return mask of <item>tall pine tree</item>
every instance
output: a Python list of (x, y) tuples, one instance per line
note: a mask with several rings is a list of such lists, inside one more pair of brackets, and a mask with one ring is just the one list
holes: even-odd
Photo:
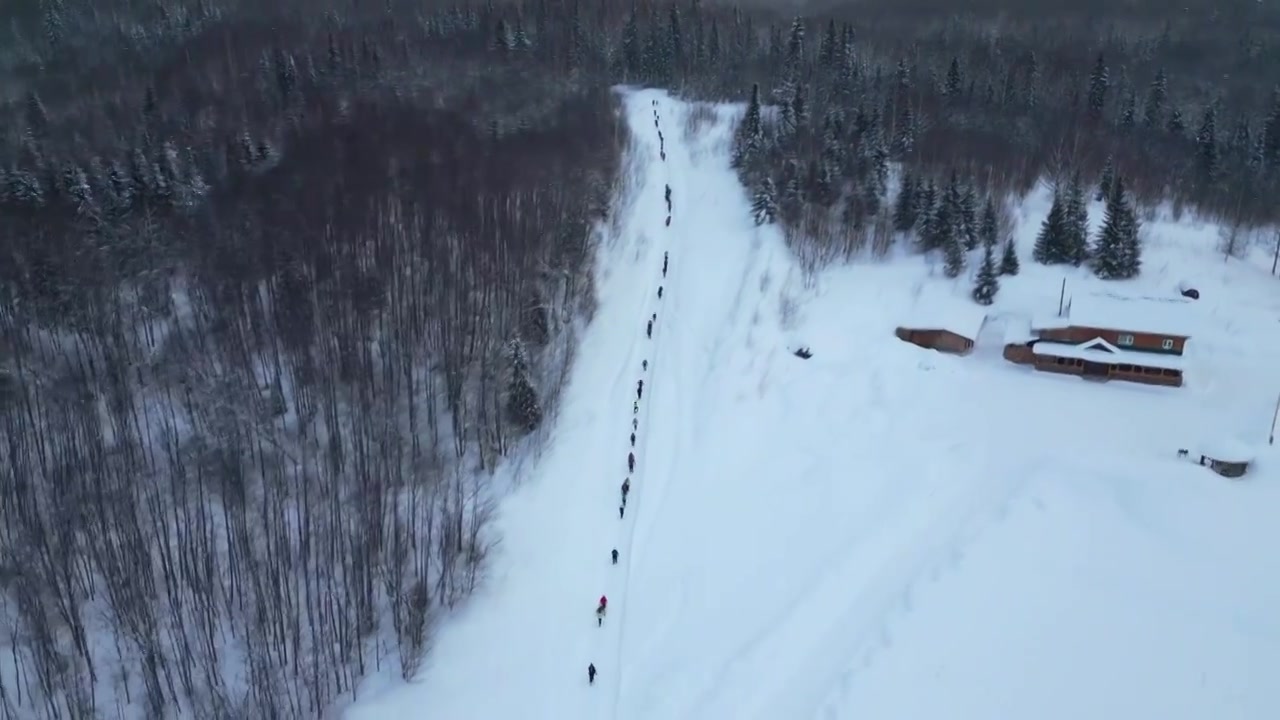
[(1051, 208), (1049, 214), (1043, 222), (1033, 250), (1033, 258), (1037, 263), (1046, 264), (1061, 264), (1070, 260), (1067, 248), (1068, 223), (1065, 205), (1059, 192), (1055, 191)]
[(508, 393), (508, 415), (514, 423), (528, 431), (536, 429), (542, 420), (542, 411), (540, 402), (531, 381), (523, 344), (517, 339), (513, 339), (508, 346), (511, 365), (511, 375)]
[(983, 257), (976, 277), (972, 295), (973, 299), (980, 305), (988, 306), (992, 304), (999, 289), (999, 284), (993, 248), (990, 244), (984, 248)]
[(1018, 259), (1015, 245), (1011, 236), (1005, 244), (1000, 267), (1000, 275), (1016, 276), (1020, 271), (1020, 264)]
[(757, 226), (776, 222), (778, 212), (777, 208), (776, 191), (772, 179), (766, 176), (759, 184), (754, 195), (752, 206), (753, 217)]
[(1138, 276), (1141, 266), (1141, 249), (1139, 239), (1139, 225), (1136, 215), (1127, 197), (1122, 177), (1117, 177), (1108, 200), (1103, 224), (1098, 238), (1094, 255), (1094, 271), (1101, 279), (1128, 279)]
[(998, 214), (993, 196), (988, 196), (985, 203), (979, 225), (979, 239), (984, 248), (993, 248), (998, 239), (999, 229)]
[(1085, 192), (1079, 173), (1073, 175), (1069, 184), (1065, 200), (1065, 206), (1067, 225), (1067, 232), (1065, 237), (1064, 250), (1068, 262), (1078, 267), (1088, 258), (1088, 219)]

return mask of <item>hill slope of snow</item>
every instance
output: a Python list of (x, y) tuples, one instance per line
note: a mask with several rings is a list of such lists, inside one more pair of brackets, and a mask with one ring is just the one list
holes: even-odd
[[(501, 509), (502, 542), (488, 586), (443, 631), (419, 680), (365, 697), (347, 712), (352, 720), (408, 718), (761, 718), (1219, 717), (1264, 719), (1280, 714), (1280, 691), (1271, 678), (1280, 663), (1279, 463), (1265, 441), (1278, 391), (1280, 292), (1273, 278), (1238, 260), (1225, 263), (1213, 250), (1214, 229), (1150, 223), (1143, 277), (1127, 283), (1102, 283), (1083, 270), (1067, 269), (1067, 295), (1099, 290), (1174, 297), (1181, 281), (1200, 289), (1185, 387), (1172, 389), (1050, 375), (1007, 363), (1000, 356), (1003, 328), (1057, 310), (1064, 270), (1031, 264), (1030, 245), (1048, 204), (1040, 195), (1023, 204), (1017, 229), (1024, 271), (1004, 284), (971, 356), (947, 356), (902, 342), (892, 334), (920, 298), (968, 304), (969, 279), (947, 280), (922, 257), (839, 268), (806, 285), (775, 228), (756, 228), (726, 157), (736, 108), (716, 107), (715, 120), (693, 128), (688, 107), (658, 91), (628, 92), (625, 105), (635, 135), (624, 223), (601, 251), (599, 312), (586, 333), (551, 446)], [(1228, 436), (1260, 446), (1258, 463), (1242, 481), (1229, 481), (1176, 456), (1178, 450)], [(619, 485), (629, 474), (633, 486), (625, 517), (618, 518)], [(635, 473), (626, 472), (633, 418), (638, 423)], [(593, 610), (601, 593), (609, 596), (609, 614), (598, 628)], [(800, 344), (813, 348), (812, 360), (790, 354)], [(601, 673), (588, 687), (588, 662)], [(666, 184), (674, 207), (667, 226)], [(633, 414), (638, 379), (645, 392)]]

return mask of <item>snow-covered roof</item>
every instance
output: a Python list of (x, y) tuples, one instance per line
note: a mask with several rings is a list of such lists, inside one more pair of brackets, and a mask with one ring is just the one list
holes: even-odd
[(1077, 345), (1044, 341), (1037, 342), (1032, 348), (1036, 355), (1077, 359), (1108, 364), (1130, 364), (1146, 367), (1175, 370), (1184, 370), (1183, 356), (1138, 352), (1121, 349), (1101, 338), (1094, 339)]
[(1032, 324), (1030, 319), (1024, 317), (1020, 318), (1009, 318), (1006, 322), (1004, 334), (1004, 345), (1019, 344), (1023, 344), (1035, 338), (1035, 336), (1032, 332)]
[(1036, 330), (1053, 329), (1059, 329), (1069, 327), (1071, 323), (1069, 318), (1056, 315), (1044, 314), (1042, 315), (1036, 315), (1031, 322), (1031, 328)]
[(948, 296), (942, 297), (937, 296), (919, 299), (912, 308), (908, 311), (906, 321), (901, 324), (906, 328), (920, 330), (945, 330), (971, 340), (976, 340), (986, 319), (986, 312), (982, 307), (958, 297)]
[(1206, 441), (1199, 442), (1196, 446), (1199, 454), (1218, 460), (1228, 462), (1251, 462), (1255, 457), (1255, 450), (1251, 447), (1237, 438), (1229, 436), (1219, 436)]
[(1066, 315), (1071, 325), (1121, 331), (1131, 331), (1190, 338), (1194, 329), (1194, 302), (1181, 297), (1171, 298), (1132, 297), (1106, 293), (1080, 293), (1072, 296)]

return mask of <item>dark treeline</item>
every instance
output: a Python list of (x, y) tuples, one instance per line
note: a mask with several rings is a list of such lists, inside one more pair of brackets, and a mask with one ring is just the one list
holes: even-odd
[(551, 415), (574, 348), (574, 328), (592, 306), (593, 226), (611, 221), (625, 136), (612, 83), (660, 84), (701, 99), (747, 101), (757, 91), (734, 154), (762, 222), (780, 221), (810, 267), (910, 233), (958, 274), (966, 249), (985, 248), (975, 299), (990, 299), (995, 274), (1017, 272), (999, 199), (1049, 177), (1062, 194), (1036, 260), (1083, 263), (1078, 207), (1087, 196), (1112, 200), (1093, 266), (1109, 278), (1137, 271), (1135, 202), (1147, 207), (1166, 198), (1242, 227), (1274, 222), (1280, 147), (1280, 105), (1269, 85), (1280, 62), (1276, 12), (1248, 2), (1228, 10), (1193, 1), (1172, 17), (1163, 2), (1057, 4), (1030, 13), (1011, 1), (987, 0), (960, 14), (941, 0), (834, 5), (803, 20), (720, 3), (539, 0), (500, 4), (352, 0), (47, 0), (10, 7), (0, 37), (5, 92), (0, 141), (0, 636), (0, 717), (316, 717), (384, 665), (410, 675), (429, 647), (433, 623), (477, 585), (491, 544), (489, 472)]

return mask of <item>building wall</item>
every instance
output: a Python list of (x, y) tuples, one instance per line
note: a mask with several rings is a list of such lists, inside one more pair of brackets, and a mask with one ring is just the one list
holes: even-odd
[[(1183, 355), (1186, 339), (1136, 331), (1122, 332), (1113, 330), (1080, 326), (1070, 326), (1066, 328), (1043, 329), (1037, 332), (1038, 336), (1044, 339), (1075, 344), (1083, 343), (1099, 337), (1120, 348), (1148, 352)], [(1121, 344), (1119, 340), (1122, 334), (1132, 335), (1134, 340), (1132, 345)], [(1173, 341), (1173, 349), (1163, 349), (1163, 342), (1168, 339)]]
[[(1183, 384), (1181, 372), (1127, 365), (1123, 366), (1109, 365), (1105, 375), (1100, 375), (1098, 379), (1117, 380), (1164, 386), (1179, 387)], [(1068, 358), (1057, 358), (1038, 354), (1033, 360), (1037, 370), (1063, 374), (1086, 375), (1084, 361)]]
[(946, 330), (932, 330), (903, 328), (899, 327), (894, 334), (900, 339), (925, 348), (963, 355), (973, 348), (973, 341)]
[(1008, 344), (1004, 347), (1003, 356), (1009, 362), (1020, 364), (1033, 364), (1035, 358), (1033, 348), (1025, 344)]

